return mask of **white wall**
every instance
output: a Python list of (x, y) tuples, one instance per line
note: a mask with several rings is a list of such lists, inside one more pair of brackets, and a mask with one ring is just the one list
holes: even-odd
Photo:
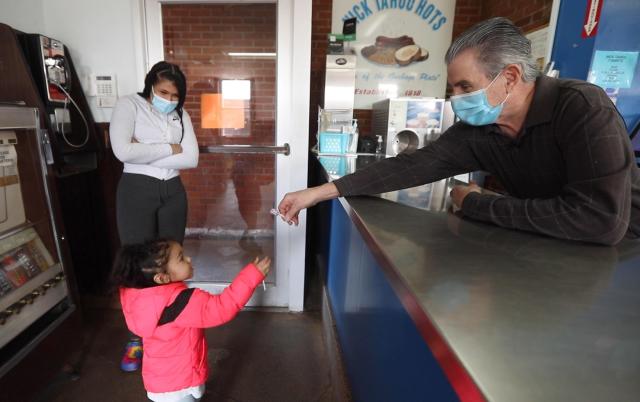
[(0, 22), (8, 25), (15, 29), (28, 33), (35, 32), (40, 32), (45, 26), (44, 21), (43, 0), (0, 0)]
[[(102, 74), (111, 73), (116, 75), (118, 95), (121, 96), (140, 91), (144, 83), (144, 47), (141, 11), (141, 0), (58, 0), (54, 1), (40, 0), (0, 0), (0, 21), (25, 32), (39, 33), (62, 41), (68, 48), (86, 93), (89, 83), (88, 76), (92, 73)], [(99, 122), (109, 122), (112, 109), (95, 107), (95, 98), (88, 97), (94, 119)]]

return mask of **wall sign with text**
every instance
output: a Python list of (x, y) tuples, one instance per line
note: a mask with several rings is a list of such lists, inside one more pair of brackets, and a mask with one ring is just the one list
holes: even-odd
[(455, 4), (454, 0), (429, 1), (425, 0), (333, 0), (332, 33), (341, 32), (343, 21), (350, 18), (357, 18), (357, 26), (356, 41), (349, 43), (357, 56), (356, 70), (355, 109), (370, 109), (373, 103), (382, 99), (398, 97), (444, 97), (446, 88), (446, 69), (444, 58), (447, 49), (451, 42)]

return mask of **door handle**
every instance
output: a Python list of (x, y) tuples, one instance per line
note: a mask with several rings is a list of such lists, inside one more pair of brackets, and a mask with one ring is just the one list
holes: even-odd
[(290, 155), (290, 147), (288, 143), (286, 143), (282, 146), (252, 145), (228, 145), (206, 146), (200, 146), (198, 151), (202, 154), (235, 153), (264, 154), (262, 153)]

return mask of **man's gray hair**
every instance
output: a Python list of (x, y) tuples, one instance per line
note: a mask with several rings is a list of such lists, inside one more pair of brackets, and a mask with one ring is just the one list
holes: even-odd
[(502, 17), (497, 17), (479, 23), (467, 30), (454, 40), (446, 53), (445, 60), (447, 66), (462, 52), (468, 49), (475, 49), (477, 53), (477, 60), (489, 79), (494, 79), (508, 64), (517, 64), (521, 66), (523, 73), (522, 78), (523, 82), (533, 82), (540, 73), (531, 54), (531, 43), (511, 21)]

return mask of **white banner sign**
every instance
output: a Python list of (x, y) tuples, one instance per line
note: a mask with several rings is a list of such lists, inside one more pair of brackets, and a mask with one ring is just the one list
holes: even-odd
[(451, 41), (455, 7), (455, 0), (333, 0), (332, 33), (341, 33), (343, 21), (350, 18), (357, 18), (357, 40), (348, 44), (357, 54), (355, 97), (355, 109), (370, 109), (373, 103), (382, 99), (398, 97), (444, 97), (446, 88), (446, 71), (444, 56)]

